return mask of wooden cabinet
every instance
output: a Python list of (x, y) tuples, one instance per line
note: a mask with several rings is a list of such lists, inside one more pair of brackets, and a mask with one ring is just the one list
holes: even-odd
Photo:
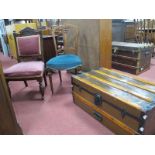
[(22, 131), (17, 122), (14, 111), (12, 105), (9, 95), (6, 83), (4, 77), (1, 64), (0, 65), (0, 134), (3, 135), (1, 134), (5, 135), (9, 135), (22, 134)]

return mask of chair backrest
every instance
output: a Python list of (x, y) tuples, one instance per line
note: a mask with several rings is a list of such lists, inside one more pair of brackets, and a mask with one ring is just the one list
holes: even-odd
[(155, 21), (152, 19), (135, 19), (136, 26), (136, 30), (137, 42), (141, 42), (140, 43), (144, 42), (149, 43), (153, 43), (151, 42), (155, 43), (154, 35)]
[(42, 37), (40, 32), (30, 28), (26, 28), (22, 30), (18, 33), (15, 33), (14, 31), (15, 43), (16, 41), (17, 57), (18, 61), (36, 60), (43, 60), (42, 45)]
[(135, 21), (135, 32), (136, 42), (140, 43), (143, 42), (143, 33), (142, 28), (143, 30), (142, 21), (142, 20), (137, 19), (133, 20)]
[(77, 26), (70, 24), (65, 24), (61, 26), (59, 26), (54, 28), (54, 32), (52, 32), (58, 35), (63, 35), (64, 48), (63, 49), (65, 53), (71, 53), (78, 54), (78, 43), (79, 31)]
[(146, 41), (149, 43), (154, 43), (154, 35), (153, 37), (154, 29), (154, 20), (150, 19), (147, 19), (146, 22), (146, 29), (147, 27), (146, 36)]

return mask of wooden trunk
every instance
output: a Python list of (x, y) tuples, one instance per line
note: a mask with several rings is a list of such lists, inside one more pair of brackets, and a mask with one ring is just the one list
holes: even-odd
[(127, 72), (134, 74), (139, 74), (150, 68), (151, 57), (153, 50), (153, 46), (149, 44), (140, 44), (136, 43), (118, 42), (112, 42), (112, 67), (119, 70)]
[(99, 70), (93, 70), (87, 73), (83, 73), (76, 76), (72, 76), (73, 92), (72, 90), (74, 102), (91, 115), (114, 132), (114, 133), (119, 134), (155, 134), (155, 125), (154, 121), (155, 119), (155, 84), (151, 83), (135, 77), (124, 74), (118, 71), (100, 68)]

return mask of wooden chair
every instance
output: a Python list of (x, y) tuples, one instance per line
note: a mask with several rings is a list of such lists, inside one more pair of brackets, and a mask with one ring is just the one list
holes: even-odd
[[(49, 74), (49, 79), (51, 87), (52, 94), (53, 92), (53, 87), (52, 76), (52, 72), (53, 70), (57, 70), (59, 74), (60, 82), (61, 84), (62, 82), (61, 71), (64, 70), (68, 70), (75, 69), (75, 73), (77, 73), (77, 68), (82, 66), (82, 61), (80, 57), (78, 55), (78, 37), (79, 33), (78, 28), (74, 25), (69, 24), (65, 24), (61, 26), (59, 26), (54, 28), (53, 33), (53, 35), (59, 35), (59, 34), (63, 35), (63, 39), (64, 43), (62, 44), (64, 44), (63, 48), (59, 49), (57, 49), (57, 47), (56, 40), (54, 40), (56, 52), (57, 52), (57, 56), (53, 58), (52, 58), (46, 63), (46, 67)], [(63, 55), (62, 53), (63, 50)]]
[(145, 29), (144, 25), (144, 21), (141, 19), (135, 19), (135, 39), (137, 43), (141, 43), (144, 42), (144, 29)]
[[(47, 86), (46, 78), (45, 73), (45, 66), (43, 61), (42, 40), (41, 33), (33, 29), (29, 28), (25, 28), (18, 33), (14, 33), (14, 36), (16, 45), (17, 53), (17, 57), (18, 63), (10, 67), (4, 71), (5, 76), (6, 78), (7, 84), (11, 81), (24, 81), (26, 87), (28, 86), (27, 81), (30, 80), (37, 80), (39, 84), (40, 92), (43, 100), (44, 98), (44, 93), (43, 78), (45, 82), (45, 86)], [(10, 94), (11, 96), (11, 92), (10, 90)], [(9, 84), (8, 87), (9, 89)]]

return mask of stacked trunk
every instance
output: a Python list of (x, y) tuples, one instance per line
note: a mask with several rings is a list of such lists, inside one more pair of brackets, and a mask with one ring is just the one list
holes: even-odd
[(142, 44), (136, 43), (118, 42), (112, 42), (112, 67), (119, 70), (127, 72), (134, 74), (140, 74), (140, 73), (145, 71), (149, 69), (150, 67), (151, 57), (153, 50), (153, 45), (151, 44)]

